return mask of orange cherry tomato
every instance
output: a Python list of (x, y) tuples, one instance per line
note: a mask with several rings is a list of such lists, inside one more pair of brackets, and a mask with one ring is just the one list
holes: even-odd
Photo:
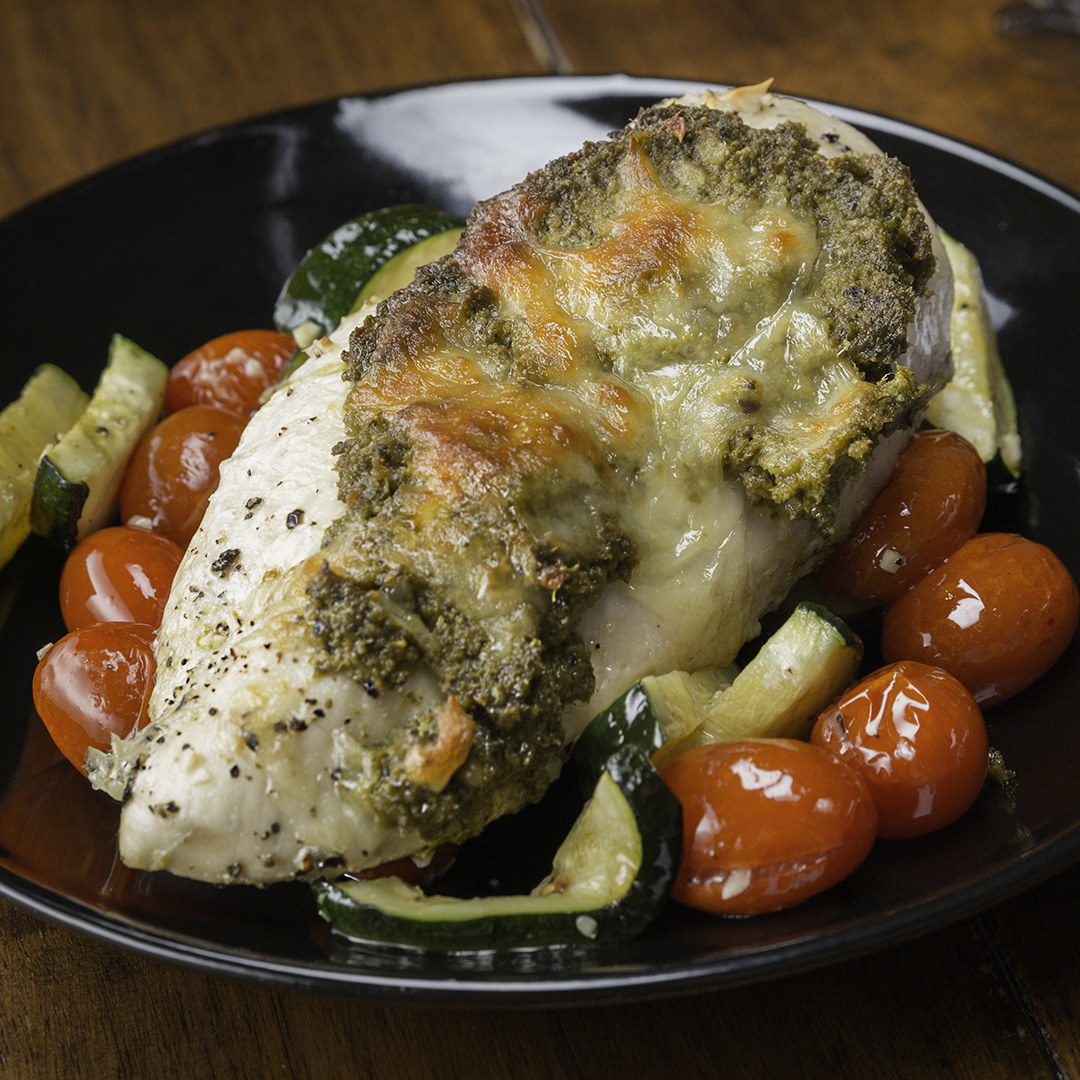
[(248, 330), (225, 334), (206, 343), (183, 358), (171, 369), (167, 385), (164, 412), (170, 414), (190, 405), (208, 405), (248, 416), (258, 408), (261, 394), (277, 382), (294, 351), (295, 343), (292, 336), (269, 330)]
[(920, 433), (899, 458), (894, 473), (846, 540), (828, 557), (821, 570), (822, 580), (835, 591), (877, 603), (890, 603), (975, 533), (986, 507), (986, 473), (984, 464), (972, 444), (954, 432), (937, 430)]
[(95, 532), (79, 543), (67, 557), (60, 578), (60, 608), (68, 631), (97, 622), (132, 622), (158, 626), (183, 550), (167, 537), (141, 529), (115, 525)]
[(208, 406), (194, 404), (168, 416), (148, 433), (137, 447), (127, 468), (120, 489), (120, 513), (125, 522), (137, 515), (148, 519), (150, 528), (186, 548), (201, 521), (210, 497), (218, 485), (220, 464), (236, 448), (245, 424), (244, 417)]
[(683, 806), (684, 856), (672, 895), (686, 905), (717, 914), (748, 915), (788, 908), (830, 887), (851, 873), (868, 855), (876, 835), (877, 813), (868, 788), (860, 774), (840, 762), (833, 754), (807, 742), (785, 739), (746, 739), (700, 746), (674, 757), (660, 772)]
[(862, 772), (878, 810), (878, 837), (903, 838), (925, 835), (955, 821), (975, 802), (985, 780), (989, 749), (985, 721), (970, 691), (945, 671), (913, 661), (904, 661), (882, 668), (858, 681), (817, 718), (810, 740)]
[(887, 663), (908, 658), (945, 669), (968, 688), (984, 709), (1026, 688), (1050, 668), (1066, 649), (1076, 630), (1080, 600), (1075, 583), (1061, 561), (1046, 546), (1013, 534), (987, 533), (974, 536), (888, 608), (882, 627), (882, 654)]
[(152, 646), (153, 627), (132, 623), (104, 623), (83, 627), (63, 636), (39, 661), (33, 680), (33, 699), (38, 713), (60, 751), (85, 775), (84, 757), (89, 746), (107, 750), (112, 734), (127, 738), (147, 723), (147, 702), (152, 688), (155, 665)]

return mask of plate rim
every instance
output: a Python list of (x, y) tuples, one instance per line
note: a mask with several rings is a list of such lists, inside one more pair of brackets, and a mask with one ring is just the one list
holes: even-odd
[[(548, 1006), (650, 999), (663, 994), (686, 994), (746, 984), (856, 958), (942, 928), (1030, 889), (1080, 861), (1080, 821), (1075, 821), (1022, 857), (989, 875), (830, 934), (814, 935), (735, 952), (734, 962), (710, 956), (695, 964), (653, 965), (642, 971), (587, 972), (553, 976), (521, 976), (500, 972), (489, 978), (393, 974), (340, 964), (274, 957), (241, 947), (218, 944), (79, 899), (0, 866), (0, 896), (32, 914), (94, 940), (190, 970), (286, 989), (425, 1004)], [(724, 89), (732, 84), (627, 74), (581, 75), (552, 74), (436, 81), (331, 97), (234, 120), (125, 157), (31, 200), (0, 219), (0, 232), (21, 219), (49, 211), (50, 206), (125, 173), (189, 151), (206, 143), (256, 129), (261, 125), (324, 112), (351, 101), (367, 101), (450, 90), (483, 93), (506, 83), (551, 100), (553, 86), (576, 89), (582, 99), (605, 96), (662, 97), (708, 89)], [(1026, 167), (957, 138), (876, 112), (778, 90), (778, 96), (796, 97), (855, 126), (865, 125), (981, 167), (1032, 190), (1080, 217), (1080, 195)]]

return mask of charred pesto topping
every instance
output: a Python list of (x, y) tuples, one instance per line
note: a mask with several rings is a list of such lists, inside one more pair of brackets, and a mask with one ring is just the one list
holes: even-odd
[(468, 755), (446, 783), (430, 784), (409, 775), (409, 748), (441, 743), (439, 715), (420, 715), (389, 738), (364, 782), (381, 814), (431, 837), (461, 836), (544, 788), (564, 751), (559, 719), (568, 704), (590, 697), (594, 674), (576, 620), (611, 581), (632, 571), (643, 513), (657, 485), (683, 484), (691, 494), (729, 478), (739, 482), (752, 500), (830, 530), (838, 491), (859, 471), (877, 436), (911, 420), (928, 393), (897, 360), (934, 266), (930, 233), (903, 165), (882, 156), (823, 158), (798, 124), (763, 132), (722, 111), (688, 106), (651, 109), (610, 140), (550, 164), (510, 191), (476, 208), (456, 252), (426, 267), (351, 334), (347, 354), (347, 438), (338, 448), (339, 494), (348, 511), (327, 533), (324, 566), (308, 590), (310, 625), (324, 646), (323, 669), (347, 672), (374, 692), (400, 690), (421, 666), (433, 672), (468, 724)]
[[(590, 697), (595, 680), (587, 645), (573, 629), (579, 615), (613, 576), (628, 576), (634, 555), (624, 535), (600, 524), (599, 549), (589, 561), (568, 564), (559, 546), (537, 542), (527, 556), (534, 567), (527, 594), (529, 631), (504, 641), (492, 636), (490, 622), (466, 612), (445, 597), (445, 590), (385, 562), (401, 559), (401, 548), (388, 547), (386, 534), (373, 527), (365, 534), (371, 544), (355, 553), (349, 577), (324, 566), (309, 587), (311, 626), (325, 647), (323, 670), (348, 672), (374, 694), (400, 688), (420, 662), (438, 672), (445, 690), (476, 723), (466, 766), (439, 792), (409, 778), (406, 766), (409, 747), (438, 739), (438, 717), (419, 713), (374, 758), (374, 773), (365, 776), (373, 806), (389, 823), (411, 827), (426, 837), (464, 841), (498, 807), (506, 811), (539, 797), (557, 770), (566, 749), (559, 718), (567, 703)], [(489, 530), (486, 562), (508, 566), (511, 559), (501, 531)], [(377, 438), (368, 444), (377, 455), (387, 444)], [(368, 561), (367, 571), (359, 570), (360, 557)]]
[(735, 208), (785, 206), (814, 224), (822, 248), (812, 287), (829, 322), (833, 348), (846, 354), (869, 378), (881, 378), (906, 347), (907, 327), (935, 266), (930, 229), (919, 207), (907, 166), (887, 155), (822, 157), (801, 125), (789, 122), (770, 130), (749, 127), (737, 115), (701, 106), (657, 106), (642, 112), (635, 123), (601, 144), (592, 144), (531, 175), (522, 186), (539, 197), (545, 208), (535, 227), (538, 242), (569, 249), (592, 246), (605, 240), (622, 192), (619, 168), (633, 148), (643, 151), (665, 189), (685, 199)]

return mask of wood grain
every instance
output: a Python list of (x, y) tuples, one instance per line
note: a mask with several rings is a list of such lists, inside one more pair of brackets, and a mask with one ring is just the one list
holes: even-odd
[[(620, 1076), (714, 1080), (794, 1075), (810, 1080), (857, 1080), (862, 1077), (926, 1080), (947, 1075), (963, 1080), (1050, 1075), (1031, 1036), (1019, 1021), (1008, 989), (992, 957), (970, 927), (958, 926), (870, 957), (758, 986), (665, 1001), (528, 1011), (431, 1008), (329, 999), (239, 984), (162, 965), (44, 925), (12, 907), (0, 904), (0, 939), (7, 944), (8, 964), (20, 971), (18, 997), (0, 988), (0, 1060), (14, 1076), (71, 1078), (117, 1076), (264, 1077), (341, 1077), (344, 1062), (360, 1077), (450, 1080), (512, 1077), (516, 1080)], [(78, 972), (77, 995), (70, 980)]]
[(358, 0), (252, 0), (236, 4), (193, 0), (140, 3), (117, 0), (3, 0), (0, 40), (0, 213), (113, 162), (194, 133), (244, 117), (346, 94), (432, 81), (540, 72), (510, 0)]
[(1080, 36), (1002, 35), (994, 27), (1001, 0), (941, 0), (937, 3), (888, 0), (834, 0), (828, 3), (793, 3), (788, 0), (714, 0), (710, 3), (672, 4), (664, 0), (544, 0), (545, 13), (576, 72), (623, 70), (633, 74), (674, 76), (711, 82), (752, 83), (771, 78), (778, 90), (875, 111), (938, 131), (1016, 161), (1078, 191), (1080, 183)]
[[(3, 0), (0, 10), (0, 215), (113, 162), (217, 124), (338, 95), (437, 80), (565, 71), (633, 73), (741, 83), (775, 75), (778, 88), (882, 112), (961, 137), (1080, 189), (1080, 38), (999, 37), (992, 26), (997, 0), (754, 0), (675, 5), (655, 0), (174, 0)], [(1080, 1076), (1080, 976), (1077, 969), (1080, 868), (970, 921), (873, 955), (757, 986), (632, 1005), (523, 1011), (441, 1008), (323, 998), (230, 981), (154, 961), (79, 936), (0, 901), (0, 1077), (22, 1078), (205, 1077), (547, 1078), (612, 1076), (917, 1080), (941, 1077), (1002, 1080)]]
[(1008, 958), (1009, 968), (1014, 971), (1037, 1026), (1047, 1031), (1051, 1056), (1061, 1076), (1080, 1077), (1080, 976), (1077, 971), (1080, 954), (1080, 871), (1072, 870), (998, 907), (985, 916), (983, 928), (986, 937), (996, 949)]

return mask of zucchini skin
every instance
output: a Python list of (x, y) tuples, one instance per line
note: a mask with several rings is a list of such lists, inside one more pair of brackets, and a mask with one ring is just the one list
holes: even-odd
[(573, 761), (582, 789), (586, 792), (594, 787), (598, 776), (612, 759), (626, 746), (636, 746), (651, 758), (666, 744), (667, 734), (643, 685), (640, 681), (634, 684), (609, 706), (599, 712), (580, 735), (574, 747)]
[[(524, 901), (537, 910), (501, 913), (499, 896), (462, 901), (461, 916), (451, 919), (412, 918), (354, 898), (336, 883), (322, 880), (311, 883), (319, 912), (339, 933), (356, 940), (384, 943), (443, 953), (581, 946), (638, 937), (655, 920), (670, 894), (682, 857), (682, 809), (678, 801), (640, 747), (628, 745), (611, 755), (603, 767), (629, 804), (641, 842), (641, 861), (634, 879), (624, 894), (601, 906), (584, 904), (580, 909), (545, 910), (545, 896), (504, 898), (510, 903)], [(463, 906), (476, 904), (469, 914)]]
[(78, 524), (90, 492), (89, 483), (81, 480), (69, 480), (47, 455), (42, 457), (38, 467), (32, 511), (32, 525), (35, 532), (44, 537), (58, 550), (67, 553), (74, 547), (78, 537)]
[(163, 404), (169, 369), (163, 362), (118, 333), (110, 341), (108, 360), (85, 410), (59, 441), (45, 452), (38, 465), (30, 514), (31, 527), (54, 547), (66, 554), (83, 538), (112, 521), (116, 514), (118, 493), (123, 473), (139, 441), (158, 419)]
[(460, 227), (465, 223), (460, 218), (441, 210), (413, 204), (403, 204), (383, 208), (363, 214), (341, 225), (322, 241), (308, 251), (282, 287), (274, 307), (274, 323), (279, 330), (293, 333), (300, 347), (304, 348), (319, 337), (332, 333), (351, 310), (363, 287), (379, 269), (400, 252), (433, 235)]

